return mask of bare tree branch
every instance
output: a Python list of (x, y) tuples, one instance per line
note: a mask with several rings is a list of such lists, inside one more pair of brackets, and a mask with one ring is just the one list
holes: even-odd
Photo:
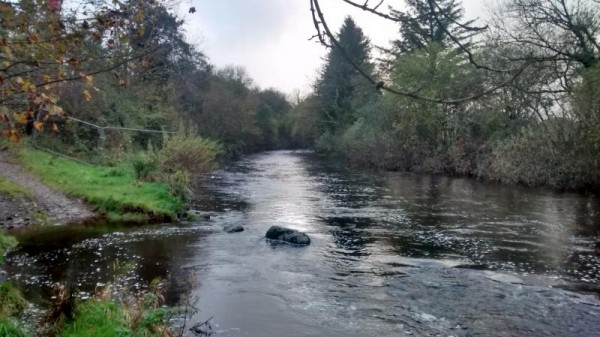
[[(474, 55), (470, 49), (464, 44), (455, 36), (448, 29), (441, 21), (438, 15), (438, 11), (443, 14), (443, 11), (437, 3), (433, 0), (427, 0), (431, 11), (436, 22), (439, 26), (447, 35), (462, 51), (466, 53), (470, 63), (474, 65), (476, 68), (501, 73), (509, 73), (513, 70), (504, 70), (492, 68), (481, 64), (476, 61)], [(452, 21), (452, 22), (457, 23), (454, 19), (447, 15), (444, 16)], [(460, 25), (462, 28), (469, 29), (476, 29), (465, 26)], [(483, 28), (477, 28), (476, 31), (487, 29), (487, 26)]]
[(365, 4), (361, 5), (353, 1), (347, 0), (341, 0), (344, 2), (354, 7), (358, 8), (376, 15), (388, 20), (395, 21), (393, 22), (397, 22), (401, 21), (397, 18), (389, 14), (387, 14), (377, 10), (382, 5), (384, 1), (383, 0), (376, 6), (372, 8), (368, 6), (368, 1), (365, 2)]
[[(313, 24), (317, 32), (316, 36), (323, 45), (329, 48), (337, 48), (346, 61), (348, 61), (357, 72), (377, 88), (394, 94), (424, 101), (441, 104), (456, 104), (465, 102), (475, 100), (495, 92), (499, 89), (508, 85), (521, 75), (526, 68), (528, 67), (529, 63), (525, 63), (522, 67), (516, 69), (511, 77), (501, 83), (474, 95), (450, 100), (424, 96), (417, 94), (418, 91), (410, 92), (393, 88), (387, 85), (382, 81), (378, 81), (372, 77), (359, 66), (350, 58), (342, 47), (329, 27), (322, 11), (318, 0), (310, 0)], [(360, 8), (366, 7), (368, 2), (361, 6), (350, 1), (341, 0)]]

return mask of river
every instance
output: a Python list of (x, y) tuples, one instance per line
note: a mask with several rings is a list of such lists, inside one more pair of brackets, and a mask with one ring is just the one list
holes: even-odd
[[(594, 197), (485, 183), (476, 180), (394, 173), (359, 173), (329, 165), (310, 152), (278, 151), (248, 156), (202, 179), (202, 193), (197, 196), (196, 209), (211, 213), (211, 219), (138, 228), (76, 226), (47, 228), (27, 234), (19, 248), (7, 257), (8, 276), (20, 285), (30, 299), (40, 304), (49, 298), (51, 285), (58, 281), (71, 283), (86, 298), (96, 286), (111, 282), (123, 287), (142, 288), (158, 276), (168, 281), (167, 303), (176, 304), (182, 294), (189, 294), (199, 309), (191, 322), (210, 319), (216, 336), (600, 336), (600, 201)], [(306, 232), (313, 241), (308, 247), (269, 244), (263, 236), (271, 225), (286, 226)], [(241, 223), (246, 231), (233, 234), (224, 233), (223, 226)]]

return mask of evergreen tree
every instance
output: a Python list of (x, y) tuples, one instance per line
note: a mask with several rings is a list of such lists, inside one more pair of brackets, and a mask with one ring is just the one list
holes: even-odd
[(474, 20), (459, 24), (458, 23), (463, 19), (464, 13), (460, 0), (435, 0), (436, 5), (432, 11), (429, 0), (405, 0), (407, 11), (392, 10), (392, 15), (399, 20), (401, 39), (393, 41), (394, 52), (400, 54), (409, 53), (418, 49), (424, 48), (430, 43), (437, 43), (444, 47), (452, 44), (451, 38), (446, 31), (450, 32), (454, 37), (460, 40), (464, 40), (472, 36), (472, 32), (468, 29), (463, 28), (472, 24)]
[[(361, 90), (366, 84), (364, 79), (350, 61), (367, 72), (372, 72), (373, 67), (370, 61), (370, 42), (361, 29), (356, 24), (352, 18), (347, 16), (337, 36), (341, 48), (332, 48), (326, 58), (326, 64), (316, 84), (315, 89), (321, 110), (322, 115), (323, 131), (333, 132), (342, 126), (351, 124), (354, 118), (353, 109), (359, 97), (364, 96), (365, 90)], [(371, 88), (372, 94), (376, 91)]]

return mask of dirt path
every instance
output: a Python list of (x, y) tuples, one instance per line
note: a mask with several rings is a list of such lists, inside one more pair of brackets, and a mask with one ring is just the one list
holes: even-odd
[(45, 185), (33, 176), (11, 161), (8, 153), (0, 151), (0, 175), (6, 179), (22, 186), (32, 192), (32, 197), (11, 197), (0, 193), (0, 223), (6, 229), (14, 229), (36, 223), (61, 224), (81, 222), (93, 217), (96, 215), (91, 207), (81, 200), (69, 197), (62, 193)]

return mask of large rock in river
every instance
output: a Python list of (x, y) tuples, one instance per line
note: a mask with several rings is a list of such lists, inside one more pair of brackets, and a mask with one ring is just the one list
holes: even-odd
[(273, 226), (266, 232), (266, 238), (272, 240), (280, 241), (296, 245), (308, 245), (311, 243), (310, 239), (307, 234), (291, 229), (283, 227), (277, 226)]

